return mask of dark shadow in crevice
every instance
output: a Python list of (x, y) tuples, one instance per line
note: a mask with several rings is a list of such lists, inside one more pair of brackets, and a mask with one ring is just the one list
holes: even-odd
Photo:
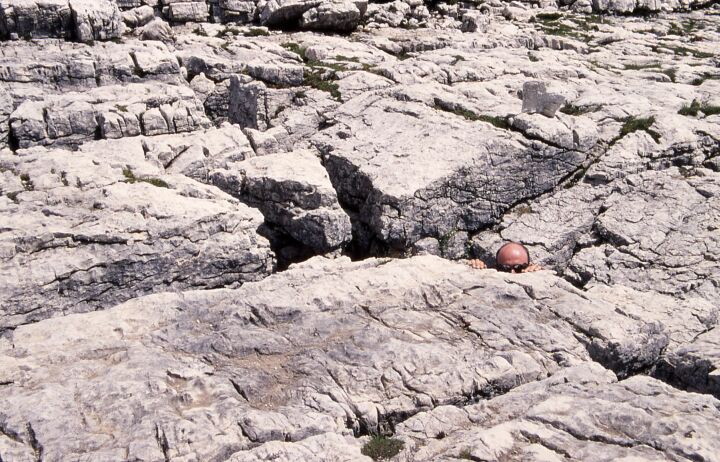
[(270, 223), (266, 222), (257, 229), (258, 234), (266, 238), (270, 242), (271, 250), (275, 253), (277, 261), (276, 272), (285, 271), (291, 264), (302, 262), (318, 255), (312, 248), (297, 241), (278, 227)]

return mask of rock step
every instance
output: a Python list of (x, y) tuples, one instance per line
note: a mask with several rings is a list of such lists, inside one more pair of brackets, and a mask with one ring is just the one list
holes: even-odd
[(124, 31), (124, 24), (117, 4), (111, 0), (1, 0), (0, 5), (0, 39), (4, 40), (21, 38), (26, 39), (55, 37), (91, 43), (97, 40), (108, 40), (121, 37)]
[(163, 134), (188, 132), (208, 127), (212, 124), (206, 117), (202, 106), (195, 98), (194, 92), (188, 87), (148, 83), (123, 86), (110, 86), (96, 88), (84, 93), (70, 93), (48, 96), (41, 101), (32, 101), (21, 104), (10, 116), (11, 133), (20, 149), (38, 145), (76, 145), (95, 139), (112, 139), (144, 135), (150, 136)]

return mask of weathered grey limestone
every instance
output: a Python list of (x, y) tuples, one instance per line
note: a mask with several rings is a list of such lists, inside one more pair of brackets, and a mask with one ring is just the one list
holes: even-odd
[(228, 118), (230, 122), (239, 124), (241, 126), (264, 131), (270, 128), (270, 120), (276, 117), (281, 110), (293, 104), (295, 92), (289, 89), (277, 89), (269, 88), (261, 82), (254, 81), (250, 82), (245, 81), (242, 76), (234, 75), (230, 77)]
[[(150, 42), (146, 43), (132, 40), (122, 43), (104, 42), (91, 45), (64, 42), (57, 40), (44, 40), (40, 41), (14, 43), (12, 48), (5, 49), (0, 57), (0, 80), (4, 83), (14, 102), (18, 106), (23, 102), (30, 100), (41, 100), (49, 94), (88, 90), (95, 87), (152, 80), (180, 84), (182, 80), (177, 60), (167, 46), (158, 42)], [(135, 57), (139, 57), (139, 63), (135, 62)]]
[(144, 137), (141, 140), (145, 154), (145, 158), (162, 166), (166, 173), (178, 173), (208, 184), (210, 171), (217, 168), (226, 168), (229, 164), (241, 161), (255, 156), (255, 152), (250, 142), (241, 129), (237, 126), (224, 123), (219, 127), (190, 133)]
[(162, 168), (148, 161), (140, 139), (132, 141), (87, 143), (77, 152), (36, 148), (13, 155), (5, 151), (0, 158), (3, 173), (0, 177), (0, 212), (4, 226), (0, 235), (0, 330), (54, 316), (106, 308), (139, 295), (166, 290), (234, 285), (266, 276), (273, 268), (273, 255), (266, 240), (255, 232), (262, 223), (261, 213), (244, 206), (225, 194), (179, 175), (164, 175)]
[[(114, 24), (93, 21), (106, 2), (89, 2), (84, 30), (93, 45), (76, 42), (72, 2), (18, 0), (0, 12), (0, 34), (9, 39), (59, 37), (5, 42), (0, 50), (0, 150), (0, 190), (0, 460), (361, 460), (367, 432), (393, 433), (407, 444), (402, 461), (487, 460), (713, 460), (717, 452), (718, 366), (717, 182), (720, 163), (720, 73), (717, 66), (718, 18), (712, 9), (646, 18), (573, 14), (593, 9), (591, 0), (507, 4), (493, 1), (471, 11), (461, 4), (439, 4), (432, 14), (420, 0), (373, 4), (361, 28), (350, 37), (223, 24), (228, 20), (256, 21), (269, 2), (118, 0), (121, 11), (146, 6), (133, 31), (114, 43), (90, 38)], [(313, 145), (321, 147), (353, 226), (353, 241), (342, 247), (351, 256), (422, 253), (460, 259), (468, 250), (490, 263), (500, 243), (513, 239), (527, 244), (534, 259), (560, 274), (505, 275), (429, 257), (351, 263), (336, 250), (266, 279), (267, 273), (315, 253), (282, 230), (292, 228), (303, 243), (329, 236), (327, 223), (314, 235), (298, 225), (322, 208), (309, 209), (315, 199), (338, 211), (336, 198), (316, 157), (294, 155)], [(351, 28), (363, 3), (282, 1), (271, 4), (284, 26)], [(568, 102), (550, 116), (522, 111), (521, 89), (527, 81), (538, 81)], [(208, 182), (211, 170), (253, 186), (266, 219)], [(600, 8), (621, 11), (684, 8), (689, 2), (643, 2), (596, 2)], [(194, 107), (202, 123), (175, 116), (174, 103)], [(190, 20), (172, 26), (158, 18), (142, 27), (151, 12)], [(17, 149), (21, 141), (54, 148)], [(280, 235), (293, 242), (281, 247), (269, 243)], [(346, 227), (346, 216), (332, 216)]]
[(404, 249), (423, 237), (442, 237), (458, 231), (472, 232), (496, 222), (505, 210), (518, 201), (551, 190), (566, 176), (582, 165), (588, 155), (584, 151), (551, 146), (535, 141), (529, 141), (509, 131), (495, 128), (488, 123), (467, 121), (457, 116), (434, 110), (422, 104), (390, 100), (381, 93), (367, 93), (340, 106), (333, 118), (335, 125), (314, 137), (313, 141), (325, 156), (325, 162), (341, 201), (346, 206), (359, 212), (359, 217), (371, 230), (377, 238), (393, 247)]
[(300, 26), (307, 29), (324, 30), (334, 30), (344, 32), (348, 32), (353, 30), (357, 27), (367, 8), (367, 1), (351, 0), (332, 0), (320, 4), (304, 12), (301, 17), (299, 22)]
[(221, 11), (221, 17), (224, 22), (233, 22), (248, 23), (253, 21), (256, 19), (258, 11), (257, 6), (257, 2), (253, 1), (235, 0), (220, 0), (218, 5)]
[(123, 11), (122, 14), (123, 20), (127, 26), (134, 28), (144, 26), (155, 18), (155, 13), (153, 8), (147, 5), (143, 5), (127, 11)]
[(209, 11), (208, 4), (204, 1), (184, 1), (182, 2), (172, 2), (167, 8), (167, 18), (172, 22), (178, 23), (191, 22), (204, 22), (208, 20), (209, 16)]
[(83, 42), (90, 43), (96, 40), (106, 40), (120, 37), (124, 31), (124, 26), (121, 14), (116, 3), (110, 0), (4, 0), (0, 4), (0, 39), (7, 39), (13, 36), (27, 38), (47, 37), (70, 38)]
[(96, 139), (133, 137), (141, 134), (152, 135), (186, 132), (209, 127), (210, 123), (190, 87), (172, 86), (149, 83), (123, 86), (99, 87), (84, 93), (68, 93), (60, 95), (49, 95), (42, 100), (23, 103), (13, 113), (10, 118), (11, 131), (21, 148), (39, 145), (51, 145), (55, 144), (74, 145)]
[(536, 81), (526, 82), (523, 86), (523, 104), (522, 111), (526, 113), (540, 113), (548, 117), (554, 117), (557, 111), (562, 107), (565, 102), (564, 96), (547, 92), (545, 83)]
[(348, 243), (351, 238), (351, 227), (350, 220), (340, 206), (327, 173), (314, 153), (303, 151), (270, 155), (254, 158), (231, 165), (227, 169), (217, 170), (211, 174), (212, 183), (249, 205), (260, 208), (267, 222), (279, 227), (297, 241), (313, 249), (313, 251), (320, 254), (332, 251)]
[(711, 394), (720, 399), (720, 326), (699, 335), (689, 343), (667, 351), (654, 371), (654, 375), (673, 385), (692, 391)]
[(121, 37), (124, 31), (124, 23), (120, 12), (116, 3), (112, 0), (70, 0), (70, 4), (72, 12), (72, 18), (74, 26), (74, 38), (80, 42), (91, 43), (97, 40), (107, 40)]
[(653, 291), (680, 297), (699, 296), (710, 301), (717, 301), (717, 291), (720, 284), (720, 268), (717, 263), (717, 257), (720, 253), (720, 235), (717, 231), (720, 221), (720, 174), (703, 168), (684, 173), (680, 169), (673, 168), (663, 171), (650, 171), (629, 176), (615, 186), (613, 193), (603, 202), (602, 211), (594, 225), (596, 240), (592, 245), (577, 252), (570, 263), (571, 275), (582, 284), (620, 284), (640, 290)]
[(626, 460), (713, 460), (720, 448), (713, 432), (720, 414), (720, 401), (711, 397), (680, 391), (651, 378), (639, 376), (618, 382), (613, 375), (594, 364), (584, 364), (564, 370), (545, 380), (521, 386), (506, 394), (488, 401), (460, 408), (447, 406), (414, 416), (401, 424), (398, 432), (407, 443), (405, 452), (399, 458), (413, 462), (462, 459), (481, 460), (521, 460), (550, 461), (573, 460), (593, 461)]
[[(645, 395), (664, 393), (669, 399), (647, 401), (648, 408), (675, 409), (679, 419), (693, 419), (703, 452), (715, 447), (716, 439), (704, 436), (718, 411), (715, 399), (673, 391), (647, 378), (631, 379), (627, 388), (606, 386), (615, 376), (596, 365), (564, 372), (565, 368), (587, 364), (590, 356), (583, 342), (607, 353), (623, 352), (641, 359), (660, 332), (643, 338), (643, 321), (621, 316), (613, 305), (591, 298), (550, 274), (513, 275), (477, 270), (434, 257), (356, 262), (316, 258), (258, 282), (245, 284), (240, 289), (158, 294), (130, 301), (107, 311), (70, 315), (20, 327), (0, 341), (0, 403), (4, 434), (15, 438), (0, 437), (0, 452), (27, 455), (39, 446), (48, 460), (70, 455), (104, 459), (213, 459), (254, 460), (272, 453), (304, 455), (297, 460), (323, 460), (340, 445), (351, 460), (362, 460), (358, 452), (363, 441), (350, 439), (356, 432), (405, 430), (405, 419), (440, 406), (466, 405), (550, 376), (554, 377), (488, 402), (489, 417), (510, 420), (533, 404), (563, 405), (552, 412), (582, 412), (604, 403), (603, 412)], [(636, 438), (669, 438), (661, 431)], [(302, 458), (313, 448), (322, 452), (311, 459)], [(462, 443), (480, 446), (483, 440), (467, 440)], [(593, 429), (572, 434), (594, 436)], [(319, 293), (332, 293), (331, 298), (318, 298)], [(591, 397), (604, 392), (606, 401)], [(559, 386), (568, 397), (557, 397)], [(594, 389), (592, 380), (604, 384)]]

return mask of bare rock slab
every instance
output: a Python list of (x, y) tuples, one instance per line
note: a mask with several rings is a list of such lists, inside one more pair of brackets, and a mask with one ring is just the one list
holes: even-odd
[[(310, 460), (324, 460), (342, 438), (348, 442), (342, 453), (357, 454), (361, 443), (351, 437), (366, 432), (392, 432), (411, 416), (440, 407), (469, 405), (561, 373), (568, 368), (590, 364), (592, 349), (628, 351), (628, 361), (641, 360), (660, 333), (645, 337), (643, 321), (622, 317), (613, 305), (588, 297), (546, 271), (526, 276), (480, 271), (432, 256), (402, 260), (372, 259), (359, 262), (318, 257), (257, 282), (234, 289), (155, 294), (103, 311), (54, 318), (17, 328), (0, 341), (0, 404), (4, 433), (14, 435), (13, 450), (31, 452), (39, 444), (48, 460), (69, 454), (92, 458), (197, 458), (205, 460), (231, 456), (241, 461), (272, 452), (307, 455), (308, 443), (322, 453)], [(605, 412), (641, 394), (621, 387), (607, 388), (616, 376), (597, 365), (589, 365), (594, 379), (603, 385), (586, 393), (571, 377), (531, 385), (538, 398), (525, 389), (503, 401), (507, 404), (485, 414), (502, 421), (544, 402), (564, 405), (536, 413), (541, 416), (582, 414), (593, 403)], [(684, 406), (694, 409), (698, 426), (718, 413), (714, 398), (669, 391), (652, 379), (640, 378), (642, 393), (653, 396), (653, 402), (685, 415)], [(593, 440), (596, 431), (593, 426), (573, 428), (573, 435)], [(557, 385), (567, 392), (563, 401), (552, 389)], [(113, 428), (112, 436), (100, 436), (105, 428)], [(668, 400), (654, 400), (658, 393), (668, 394)], [(591, 395), (605, 393), (605, 401)], [(568, 419), (579, 426), (584, 420)]]
[(684, 298), (698, 296), (716, 303), (720, 278), (720, 267), (717, 260), (720, 248), (720, 174), (701, 168), (696, 175), (674, 168), (663, 171), (649, 171), (631, 176), (619, 183), (603, 205), (594, 227), (596, 239), (593, 244), (578, 251), (570, 262), (570, 273), (580, 282), (590, 286), (600, 284), (612, 285), (619, 284), (645, 291), (652, 291)]
[(121, 144), (102, 142), (77, 152), (39, 148), (16, 155), (4, 153), (0, 158), (4, 173), (0, 178), (0, 212), (3, 224), (0, 239), (0, 330), (54, 316), (106, 308), (133, 297), (159, 291), (226, 286), (263, 278), (273, 269), (274, 257), (267, 241), (255, 232), (263, 223), (261, 214), (214, 189), (179, 175), (164, 175), (162, 169), (146, 162), (142, 142)]
[(490, 123), (466, 120), (461, 117), (432, 109), (420, 103), (396, 101), (380, 95), (369, 93), (351, 100), (339, 108), (333, 118), (334, 125), (315, 136), (313, 141), (325, 157), (325, 163), (343, 205), (358, 212), (359, 218), (380, 241), (404, 250), (423, 237), (443, 238), (457, 231), (472, 232), (496, 222), (505, 210), (518, 201), (552, 189), (566, 176), (581, 166), (588, 156), (584, 151), (549, 146), (538, 141), (530, 141), (510, 131), (493, 127)]
[(503, 396), (463, 408), (443, 407), (415, 416), (402, 424), (399, 433), (408, 442), (407, 459), (415, 462), (464, 459), (483, 460), (541, 460), (546, 461), (575, 460), (593, 461), (622, 460), (712, 460), (720, 449), (713, 432), (720, 415), (720, 401), (710, 396), (680, 391), (650, 377), (638, 376), (618, 382), (615, 377), (595, 364), (588, 364), (567, 369), (545, 380), (521, 386)]

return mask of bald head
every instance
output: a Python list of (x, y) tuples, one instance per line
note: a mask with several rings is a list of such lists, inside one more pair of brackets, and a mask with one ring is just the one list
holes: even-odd
[(511, 242), (503, 245), (498, 251), (496, 255), (496, 262), (499, 269), (503, 267), (514, 267), (519, 265), (526, 266), (530, 264), (530, 258), (528, 250), (522, 244)]

